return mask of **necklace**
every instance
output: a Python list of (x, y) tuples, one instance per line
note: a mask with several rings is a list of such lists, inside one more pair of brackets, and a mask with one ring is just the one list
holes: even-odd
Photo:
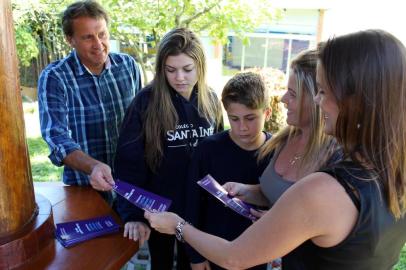
[(292, 166), (298, 161), (302, 158), (302, 156), (298, 154), (295, 154), (289, 161), (290, 165)]

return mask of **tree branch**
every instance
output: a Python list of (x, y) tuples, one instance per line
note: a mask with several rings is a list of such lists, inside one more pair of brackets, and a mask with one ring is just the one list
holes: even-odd
[(197, 13), (191, 17), (190, 17), (186, 19), (181, 22), (181, 25), (188, 27), (191, 22), (196, 19), (205, 14), (209, 12), (221, 2), (222, 1), (218, 1), (218, 3), (216, 3), (211, 6), (204, 8), (202, 11)]

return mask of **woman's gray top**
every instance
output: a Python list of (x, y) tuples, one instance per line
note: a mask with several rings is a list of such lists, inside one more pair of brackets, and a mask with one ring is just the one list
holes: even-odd
[(273, 156), (268, 165), (259, 179), (260, 183), (261, 190), (270, 203), (271, 207), (287, 189), (295, 183), (295, 182), (290, 181), (283, 178), (275, 171), (275, 163), (277, 158), (279, 154), (278, 150)]

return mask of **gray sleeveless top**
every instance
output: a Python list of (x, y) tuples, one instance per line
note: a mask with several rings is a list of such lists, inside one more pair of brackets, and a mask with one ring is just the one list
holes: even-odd
[(261, 190), (270, 203), (271, 207), (287, 189), (295, 183), (295, 182), (290, 181), (283, 178), (276, 172), (274, 166), (279, 153), (276, 151), (263, 173), (259, 178)]

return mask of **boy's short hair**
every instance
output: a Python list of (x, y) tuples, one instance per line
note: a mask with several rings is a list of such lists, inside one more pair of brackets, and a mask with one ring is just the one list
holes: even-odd
[(251, 109), (265, 109), (269, 107), (269, 95), (268, 91), (265, 86), (264, 82), (261, 75), (251, 72), (245, 72), (243, 73), (239, 73), (229, 80), (224, 87), (222, 94), (222, 102), (225, 109), (232, 103), (237, 103), (242, 104)]

